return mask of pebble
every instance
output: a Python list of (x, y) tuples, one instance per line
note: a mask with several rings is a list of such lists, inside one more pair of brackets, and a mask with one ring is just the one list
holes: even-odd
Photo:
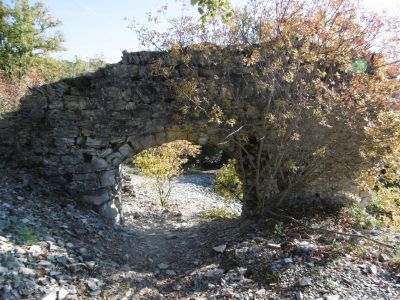
[(325, 298), (325, 300), (338, 300), (340, 299), (339, 295), (326, 295)]
[(280, 249), (281, 247), (281, 245), (279, 244), (274, 243), (273, 239), (272, 241), (271, 239), (269, 242), (268, 240), (267, 247), (274, 249)]
[(302, 292), (301, 291), (297, 291), (296, 290), (295, 295), (296, 300), (304, 300), (304, 297)]
[(298, 282), (298, 285), (302, 287), (309, 286), (312, 284), (312, 281), (310, 277), (305, 277), (301, 278)]
[(383, 253), (381, 253), (380, 255), (379, 253), (378, 260), (381, 262), (385, 262), (390, 260), (390, 258), (387, 254)]
[(168, 269), (169, 265), (166, 263), (160, 263), (158, 266), (159, 269), (163, 270)]
[(215, 270), (206, 271), (208, 272), (204, 273), (204, 276), (211, 279), (217, 279), (223, 276), (224, 272), (224, 270), (222, 269), (213, 269)]
[(223, 245), (220, 245), (213, 247), (213, 249), (215, 252), (222, 253), (226, 250), (227, 245), (225, 244), (221, 244)]
[(42, 300), (57, 300), (58, 295), (57, 292), (53, 291), (55, 292), (52, 292), (48, 294), (44, 297), (43, 296)]
[(176, 274), (177, 273), (173, 270), (166, 270), (166, 274), (170, 276), (175, 276)]
[[(135, 236), (142, 231), (108, 225), (89, 211), (79, 210), (74, 206), (60, 207), (57, 203), (41, 201), (25, 201), (15, 206), (14, 200), (1, 203), (3, 195), (16, 195), (10, 190), (6, 194), (0, 185), (0, 295), (5, 299), (41, 299), (50, 300), (66, 299), (71, 300), (87, 298), (94, 299), (130, 299), (143, 292), (142, 299), (156, 299), (173, 298), (176, 294), (161, 295), (155, 288), (158, 279), (150, 270), (154, 268), (154, 261), (171, 261), (172, 257), (183, 257), (174, 264), (174, 270), (165, 262), (158, 265), (163, 275), (174, 276), (181, 272), (187, 276), (164, 279), (173, 281), (171, 290), (179, 291), (177, 299), (186, 299), (188, 295), (194, 299), (226, 299), (234, 298), (246, 300), (255, 299), (296, 299), (345, 300), (366, 299), (396, 299), (400, 285), (400, 274), (390, 273), (385, 267), (389, 257), (384, 253), (373, 253), (373, 263), (367, 259), (354, 258), (351, 254), (340, 256), (333, 261), (325, 260), (322, 255), (329, 252), (314, 240), (315, 236), (307, 236), (308, 241), (294, 241), (305, 236), (300, 234), (291, 239), (284, 235), (280, 241), (268, 240), (260, 227), (254, 226), (249, 237), (242, 242), (228, 240), (234, 229), (218, 236), (214, 227), (204, 232), (187, 216), (199, 212), (199, 207), (189, 204), (192, 196), (202, 201), (201, 207), (209, 207), (219, 199), (213, 195), (207, 200), (206, 185), (199, 188), (196, 184), (204, 184), (202, 180), (191, 176), (189, 182), (179, 183), (179, 188), (189, 188), (182, 194), (178, 188), (173, 191), (174, 195), (184, 194), (185, 198), (180, 202), (175, 198), (182, 213), (180, 221), (172, 214), (164, 213), (166, 223), (156, 228), (146, 228), (149, 211), (141, 209), (135, 204), (123, 206), (138, 208), (141, 217), (138, 223), (143, 224), (145, 234)], [(11, 225), (27, 223), (35, 236), (34, 244), (15, 245), (16, 231), (8, 231)], [(166, 251), (160, 253), (160, 246), (153, 243), (152, 236), (147, 234), (158, 232), (165, 233), (163, 242), (177, 247), (179, 255), (164, 256)], [(138, 254), (133, 253), (126, 257), (118, 252), (122, 235), (125, 243), (132, 241), (132, 245), (138, 248)], [(260, 283), (254, 274), (274, 274), (273, 270), (280, 272), (278, 285), (272, 275), (269, 284)], [(222, 251), (223, 255), (211, 255), (210, 250), (210, 241), (217, 242), (211, 245), (225, 246)], [(89, 234), (81, 240), (71, 238), (70, 233), (76, 233), (75, 226), (84, 234)], [(336, 281), (338, 285), (335, 290), (327, 289), (325, 284), (326, 280)], [(309, 256), (309, 251), (321, 250), (322, 256)], [(137, 289), (143, 283), (151, 285), (148, 289)], [(306, 288), (293, 294), (296, 285)], [(212, 234), (212, 239), (205, 239), (204, 233)], [(183, 270), (181, 261), (187, 264), (188, 268)], [(142, 249), (147, 249), (146, 255), (142, 255)], [(129, 289), (125, 289), (126, 282), (131, 285)], [(227, 248), (226, 241), (229, 241), (229, 252)], [(148, 240), (154, 248), (148, 247)], [(103, 282), (108, 282), (103, 290)], [(27, 193), (26, 200), (32, 197)], [(279, 285), (286, 288), (278, 290)], [(361, 273), (356, 263), (360, 264)], [(154, 259), (147, 261), (148, 256)]]
[(376, 275), (377, 273), (377, 267), (375, 265), (371, 264), (372, 265), (368, 265), (367, 269), (369, 273), (372, 273), (370, 274)]
[(283, 263), (289, 264), (293, 263), (293, 259), (290, 257), (286, 258), (285, 257), (283, 261), (285, 262)]
[(63, 288), (61, 288), (58, 292), (58, 299), (61, 300), (66, 298), (69, 293), (69, 291)]

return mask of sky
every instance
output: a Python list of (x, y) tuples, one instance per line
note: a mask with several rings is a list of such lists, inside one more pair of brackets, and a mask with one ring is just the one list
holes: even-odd
[[(181, 5), (174, 0), (42, 0), (47, 6), (52, 16), (61, 20), (63, 24), (60, 29), (64, 36), (65, 40), (64, 46), (66, 51), (52, 55), (57, 58), (73, 60), (76, 56), (80, 58), (85, 59), (101, 56), (109, 63), (114, 63), (120, 61), (122, 50), (135, 51), (143, 50), (134, 31), (128, 28), (130, 22), (126, 19), (135, 19), (136, 23), (145, 24), (147, 20), (147, 13), (155, 11), (164, 5), (168, 5), (169, 16), (177, 16), (182, 13)], [(400, 15), (400, 0), (363, 0), (368, 8), (377, 11), (384, 9), (392, 13)], [(196, 10), (189, 6), (185, 12), (197, 17)], [(239, 4), (243, 1), (237, 0), (230, 0), (233, 5)], [(189, 0), (183, 0), (189, 3)]]

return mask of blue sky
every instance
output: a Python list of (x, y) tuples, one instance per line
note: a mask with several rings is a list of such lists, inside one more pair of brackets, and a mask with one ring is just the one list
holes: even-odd
[[(66, 41), (64, 45), (67, 50), (62, 53), (53, 55), (58, 58), (72, 59), (76, 56), (85, 59), (101, 54), (109, 62), (119, 62), (122, 50), (135, 51), (141, 50), (135, 33), (126, 27), (130, 24), (124, 18), (134, 18), (138, 23), (145, 24), (147, 19), (147, 12), (154, 11), (167, 4), (169, 8), (169, 15), (179, 15), (181, 11), (181, 5), (174, 0), (43, 0), (48, 7), (52, 15), (62, 21), (63, 25), (60, 29), (63, 33)], [(385, 9), (392, 13), (400, 14), (400, 0), (363, 0), (369, 8), (379, 11)], [(189, 13), (196, 16), (196, 10), (191, 7)], [(233, 0), (232, 3), (237, 4), (243, 2), (239, 0)], [(189, 4), (191, 0), (183, 0)]]
[[(122, 50), (137, 51), (141, 49), (134, 31), (126, 27), (131, 23), (124, 18), (132, 19), (133, 17), (139, 24), (145, 24), (147, 20), (146, 12), (155, 11), (164, 5), (168, 4), (169, 10), (172, 14), (179, 12), (181, 8), (175, 1), (159, 0), (61, 0), (44, 0), (53, 16), (62, 20), (63, 26), (60, 28), (64, 35), (66, 41), (65, 44), (67, 51), (61, 54), (55, 55), (62, 58), (71, 59), (76, 55), (82, 58), (92, 57), (98, 54), (102, 54), (108, 62), (119, 62)], [(193, 8), (191, 13), (195, 14)]]

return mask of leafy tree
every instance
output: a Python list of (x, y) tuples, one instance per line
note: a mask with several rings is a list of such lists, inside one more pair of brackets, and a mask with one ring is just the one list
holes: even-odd
[[(245, 213), (259, 215), (271, 213), (292, 195), (310, 196), (307, 191), (318, 191), (335, 198), (339, 192), (357, 181), (360, 189), (370, 188), (385, 160), (398, 156), (400, 144), (400, 116), (390, 109), (394, 96), (399, 89), (400, 62), (399, 19), (368, 13), (354, 1), (337, 0), (333, 1), (275, 0), (271, 1), (250, 1), (244, 10), (235, 11), (229, 24), (220, 23), (216, 20), (208, 21), (210, 26), (200, 27), (189, 20), (178, 30), (170, 29), (163, 33), (142, 29), (142, 41), (166, 50), (180, 63), (191, 67), (190, 49), (201, 50), (205, 60), (212, 60), (215, 67), (215, 85), (201, 77), (182, 78), (178, 83), (165, 68), (160, 71), (175, 89), (177, 97), (182, 104), (177, 120), (182, 119), (182, 114), (218, 125), (237, 156), (237, 170), (243, 183), (243, 193)], [(232, 74), (237, 78), (238, 70), (250, 88), (237, 91)]]
[(145, 175), (155, 179), (155, 184), (159, 197), (160, 202), (163, 207), (168, 206), (168, 200), (171, 190), (171, 183), (172, 179), (182, 174), (183, 170), (182, 166), (188, 161), (188, 157), (194, 157), (200, 153), (200, 146), (194, 145), (187, 141), (183, 140), (167, 143), (157, 147), (150, 148), (141, 152), (132, 159), (134, 163)]
[(21, 79), (31, 66), (35, 57), (43, 56), (50, 52), (62, 50), (61, 45), (63, 41), (62, 33), (56, 31), (50, 35), (61, 23), (60, 21), (51, 17), (44, 3), (40, 2), (31, 5), (28, 0), (14, 0), (9, 7), (0, 1), (0, 9), (1, 19), (0, 24), (1, 28), (0, 41), (0, 72), (8, 78)]
[(198, 7), (198, 11), (201, 16), (201, 21), (203, 25), (205, 24), (208, 19), (215, 19), (219, 14), (224, 22), (228, 22), (233, 15), (233, 12), (230, 6), (230, 0), (191, 0), (191, 4)]

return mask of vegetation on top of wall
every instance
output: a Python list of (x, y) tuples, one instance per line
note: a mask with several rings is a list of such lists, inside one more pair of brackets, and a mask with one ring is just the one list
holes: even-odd
[(14, 110), (18, 107), (19, 99), (27, 93), (31, 87), (57, 81), (63, 78), (70, 78), (80, 76), (88, 72), (92, 72), (105, 65), (104, 59), (101, 55), (85, 61), (76, 57), (74, 61), (58, 60), (53, 58), (48, 54), (63, 50), (62, 44), (64, 40), (62, 34), (57, 30), (61, 24), (60, 20), (54, 19), (43, 2), (32, 3), (26, 0), (14, 0), (8, 5), (0, 1), (0, 112), (4, 113)]

